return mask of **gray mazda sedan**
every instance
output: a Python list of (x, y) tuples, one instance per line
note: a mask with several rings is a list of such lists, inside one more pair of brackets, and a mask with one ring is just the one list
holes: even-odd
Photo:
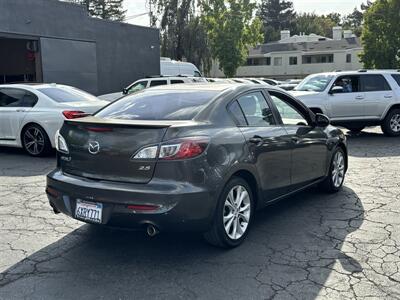
[(347, 150), (345, 136), (340, 130), (329, 125), (329, 119), (321, 114), (315, 114), (297, 100), (280, 89), (261, 85), (207, 84), (180, 84), (147, 89), (114, 102), (89, 117), (66, 121), (56, 136), (57, 154), (57, 168), (47, 176), (47, 195), (55, 213), (61, 212), (84, 222), (115, 227), (143, 229), (152, 236), (161, 231), (196, 231), (204, 233), (206, 240), (215, 245), (226, 247), (238, 246), (246, 237), (257, 209), (316, 184), (328, 192), (336, 192), (342, 187), (347, 168)]

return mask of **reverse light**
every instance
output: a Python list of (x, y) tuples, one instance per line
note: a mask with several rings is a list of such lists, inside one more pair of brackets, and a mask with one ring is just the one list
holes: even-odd
[(151, 147), (146, 147), (142, 149), (134, 155), (132, 159), (155, 159), (157, 156), (158, 146), (149, 146)]
[(55, 135), (55, 144), (57, 151), (67, 154), (69, 153), (69, 150), (67, 144), (65, 140), (58, 130)]
[(85, 117), (89, 115), (91, 115), (82, 111), (74, 111), (66, 110), (62, 112), (62, 113), (66, 119), (73, 119)]

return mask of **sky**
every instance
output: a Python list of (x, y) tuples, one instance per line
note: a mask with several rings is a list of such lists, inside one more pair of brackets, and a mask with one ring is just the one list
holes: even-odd
[[(365, 0), (292, 0), (296, 12), (314, 12), (318, 14), (327, 14), (331, 12), (337, 12), (343, 14), (348, 14), (352, 12), (355, 7), (359, 8), (362, 3), (367, 1)], [(146, 0), (125, 0), (124, 3), (125, 9), (127, 9), (127, 17), (134, 16), (147, 12), (149, 8), (146, 8)], [(146, 15), (128, 19), (126, 22), (139, 25), (148, 26), (149, 24), (149, 17)]]

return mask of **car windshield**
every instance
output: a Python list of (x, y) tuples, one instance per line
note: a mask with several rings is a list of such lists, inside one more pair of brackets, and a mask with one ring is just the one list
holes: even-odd
[(321, 92), (325, 90), (333, 78), (333, 75), (313, 75), (305, 78), (294, 90), (299, 91), (310, 91)]
[(39, 88), (38, 90), (53, 100), (59, 103), (71, 102), (94, 101), (98, 101), (98, 98), (88, 93), (73, 87), (68, 87), (62, 86), (64, 87), (51, 87)]
[(167, 91), (165, 90), (144, 90), (144, 91), (122, 98), (97, 113), (96, 117), (115, 119), (140, 120), (192, 120), (200, 111), (204, 107), (217, 95), (218, 91), (180, 90)]

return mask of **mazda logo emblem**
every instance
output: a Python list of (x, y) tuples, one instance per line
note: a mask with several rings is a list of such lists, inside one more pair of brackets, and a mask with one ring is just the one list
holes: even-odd
[(88, 149), (89, 153), (93, 154), (94, 155), (98, 153), (99, 153), (100, 149), (100, 146), (98, 142), (96, 141), (90, 141), (89, 144)]

